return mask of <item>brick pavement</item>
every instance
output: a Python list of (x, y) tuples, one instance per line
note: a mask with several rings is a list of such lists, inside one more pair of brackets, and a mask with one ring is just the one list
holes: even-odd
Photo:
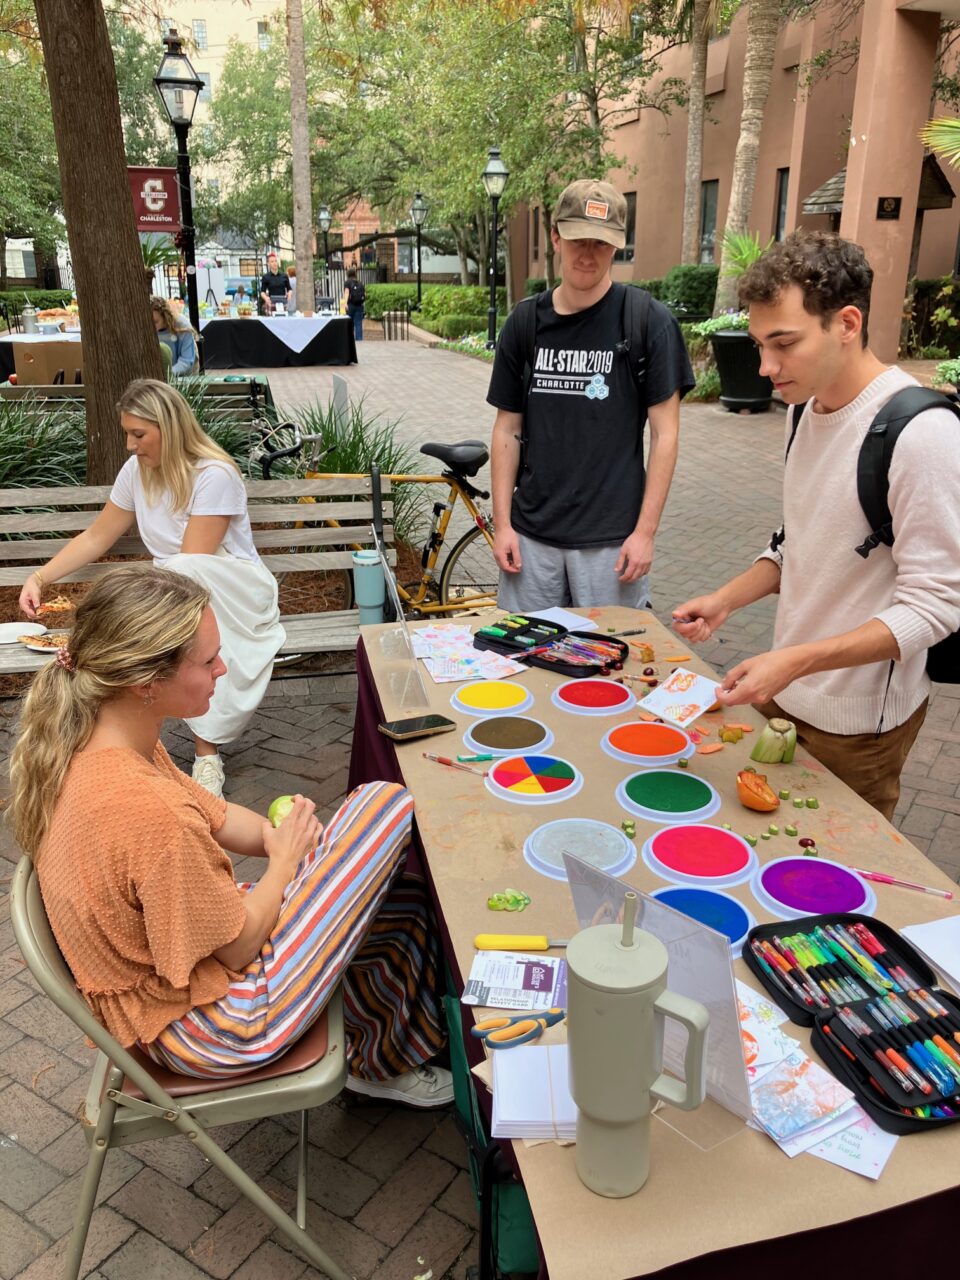
[[(311, 1115), (310, 1221), (361, 1277), (407, 1280), (428, 1265), (436, 1279), (460, 1280), (476, 1254), (476, 1220), (462, 1143), (449, 1114), (422, 1114), (344, 1098)], [(9, 923), (6, 893), (16, 852), (6, 829), (1, 830), (0, 919), (0, 1279), (56, 1277), (87, 1153), (74, 1115), (83, 1098), (91, 1055), (70, 1023), (57, 1013), (24, 971)], [(175, 1139), (110, 1153), (84, 1265), (97, 1280), (304, 1280), (317, 1274), (290, 1252), (189, 1144)], [(684, 408), (681, 459), (656, 553), (656, 605), (662, 611), (735, 571), (766, 541), (778, 511), (783, 414), (734, 417), (711, 405)], [(345, 672), (275, 681), (243, 742), (227, 754), (228, 798), (262, 810), (274, 795), (300, 789), (315, 797), (325, 818), (333, 811), (345, 788), (355, 697), (355, 676)], [(361, 364), (347, 371), (353, 396), (364, 395), (370, 408), (401, 420), (400, 430), (409, 441), (488, 436), (492, 415), (484, 403), (489, 368), (480, 362), (414, 345), (379, 343), (361, 347)], [(897, 825), (955, 880), (960, 872), (960, 689), (940, 689), (907, 766)], [(232, 1127), (222, 1137), (238, 1160), (285, 1204), (292, 1199), (294, 1120), (288, 1117)], [(764, 603), (733, 619), (703, 655), (723, 670), (769, 643), (772, 607)], [(284, 370), (273, 374), (279, 400), (293, 407), (304, 397), (329, 395), (331, 370)], [(178, 761), (188, 764), (189, 740), (174, 726), (167, 741)], [(0, 721), (0, 754), (10, 750), (13, 708)]]

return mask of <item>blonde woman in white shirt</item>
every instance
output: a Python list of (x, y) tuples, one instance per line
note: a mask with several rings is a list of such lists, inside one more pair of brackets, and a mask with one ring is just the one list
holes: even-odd
[(216, 795), (222, 794), (224, 773), (218, 747), (239, 737), (262, 698), (270, 678), (273, 659), (285, 637), (279, 621), (276, 579), (262, 564), (253, 542), (243, 481), (233, 459), (202, 431), (184, 397), (167, 383), (140, 378), (129, 385), (117, 406), (130, 458), (120, 471), (107, 503), (94, 522), (25, 582), (19, 605), (30, 618), (35, 617), (45, 587), (104, 556), (134, 523), (155, 564), (191, 576), (208, 589), (221, 636), (221, 653), (228, 672), (219, 682), (208, 712), (188, 722), (197, 745), (192, 777)]

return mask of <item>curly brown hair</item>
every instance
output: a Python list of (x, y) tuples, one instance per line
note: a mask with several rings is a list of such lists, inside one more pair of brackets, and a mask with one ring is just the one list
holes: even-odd
[(767, 251), (743, 273), (738, 286), (741, 305), (775, 302), (784, 288), (794, 283), (802, 290), (804, 310), (819, 317), (825, 329), (834, 314), (847, 305), (856, 307), (862, 315), (861, 343), (865, 349), (868, 339), (868, 322), (873, 272), (860, 246), (833, 233), (798, 229)]

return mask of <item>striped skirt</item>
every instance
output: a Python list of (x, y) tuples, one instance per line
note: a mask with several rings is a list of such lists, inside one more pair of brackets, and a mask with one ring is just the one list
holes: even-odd
[(444, 1044), (436, 991), (438, 947), (423, 882), (400, 871), (411, 829), (412, 801), (407, 791), (394, 783), (379, 782), (362, 785), (349, 796), (324, 831), (319, 847), (304, 859), (287, 888), (275, 928), (256, 959), (219, 1001), (192, 1009), (141, 1049), (160, 1065), (189, 1076), (226, 1076), (252, 1070), (280, 1056), (317, 1018), (341, 979), (351, 1073), (372, 1081), (382, 1081), (430, 1061)]

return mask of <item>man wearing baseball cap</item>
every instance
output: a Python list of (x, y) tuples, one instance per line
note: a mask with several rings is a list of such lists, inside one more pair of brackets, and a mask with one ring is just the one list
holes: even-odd
[[(649, 602), (648, 573), (654, 554), (654, 540), (676, 463), (680, 400), (695, 382), (678, 324), (666, 307), (631, 287), (613, 283), (609, 273), (615, 252), (626, 242), (626, 199), (612, 184), (586, 178), (568, 185), (556, 203), (551, 234), (562, 280), (557, 288), (518, 303), (505, 323), (499, 341), (487, 399), (497, 410), (491, 446), (495, 554), (500, 571), (499, 604), (506, 609), (532, 611), (557, 605), (645, 607)], [(643, 432), (648, 420), (651, 435), (648, 464), (644, 467)]]

